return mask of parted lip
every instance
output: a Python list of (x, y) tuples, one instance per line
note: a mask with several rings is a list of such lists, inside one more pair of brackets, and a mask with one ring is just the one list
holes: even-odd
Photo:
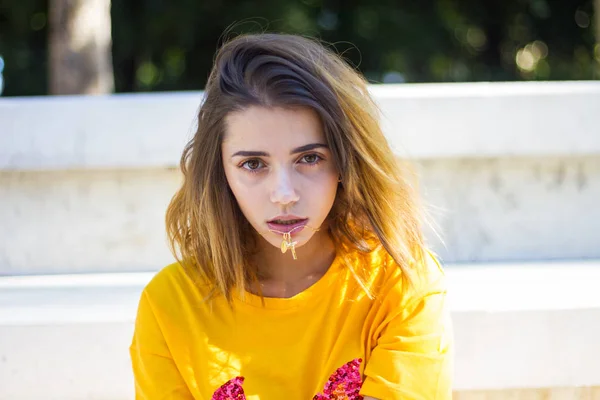
[(306, 218), (294, 215), (288, 214), (284, 215), (280, 215), (273, 218), (267, 221), (268, 222), (272, 222), (278, 220), (282, 220), (286, 221), (291, 220), (304, 220), (308, 218)]

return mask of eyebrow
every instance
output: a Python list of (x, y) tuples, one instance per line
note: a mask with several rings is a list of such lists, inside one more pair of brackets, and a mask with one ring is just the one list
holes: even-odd
[[(328, 145), (321, 143), (312, 143), (310, 144), (304, 145), (296, 148), (290, 151), (290, 155), (291, 155), (311, 150), (318, 148), (324, 148), (328, 149), (329, 147)], [(252, 156), (261, 157), (259, 156), (266, 157), (270, 157), (269, 153), (262, 151), (238, 151), (232, 155), (232, 157), (239, 156), (246, 156), (244, 157)]]

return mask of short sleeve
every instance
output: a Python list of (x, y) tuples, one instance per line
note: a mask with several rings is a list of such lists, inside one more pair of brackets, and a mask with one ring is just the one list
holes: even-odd
[(136, 400), (187, 400), (193, 398), (171, 355), (158, 322), (152, 308), (152, 304), (145, 290), (140, 300), (135, 325), (135, 330), (130, 350), (135, 386)]
[(452, 325), (446, 299), (445, 277), (441, 267), (434, 259), (431, 266), (433, 274), (427, 285), (408, 301), (403, 301), (400, 294), (392, 291), (383, 301), (394, 304), (387, 304), (386, 309), (391, 310), (389, 317), (382, 319), (379, 336), (365, 367), (365, 380), (360, 394), (380, 399), (401, 400), (446, 400), (452, 398), (452, 386), (453, 364), (452, 356), (453, 342)]

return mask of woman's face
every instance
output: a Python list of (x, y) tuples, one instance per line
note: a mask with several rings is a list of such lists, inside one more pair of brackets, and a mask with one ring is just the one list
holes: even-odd
[(317, 228), (323, 224), (334, 202), (337, 190), (338, 172), (324, 136), (320, 119), (314, 111), (308, 108), (268, 108), (253, 106), (242, 111), (231, 113), (225, 119), (226, 131), (221, 150), (225, 173), (230, 187), (243, 213), (252, 226), (273, 246), (280, 247), (284, 232), (291, 232), (292, 241), (297, 242), (296, 247), (303, 246), (315, 233), (310, 227)]

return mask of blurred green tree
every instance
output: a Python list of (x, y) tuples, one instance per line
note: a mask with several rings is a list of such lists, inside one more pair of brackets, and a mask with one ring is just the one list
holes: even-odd
[[(372, 82), (417, 82), (598, 79), (600, 75), (600, 50), (595, 33), (598, 17), (594, 15), (594, 0), (422, 0), (418, 2), (400, 2), (389, 0), (267, 0), (260, 2), (245, 0), (214, 0), (201, 2), (194, 0), (112, 0), (113, 63), (116, 92), (182, 90), (203, 89), (217, 47), (228, 27), (235, 23), (232, 33), (268, 31), (296, 33), (316, 37), (331, 44)], [(47, 0), (0, 0), (0, 55), (5, 61), (5, 95), (45, 94), (48, 90), (47, 71)]]

